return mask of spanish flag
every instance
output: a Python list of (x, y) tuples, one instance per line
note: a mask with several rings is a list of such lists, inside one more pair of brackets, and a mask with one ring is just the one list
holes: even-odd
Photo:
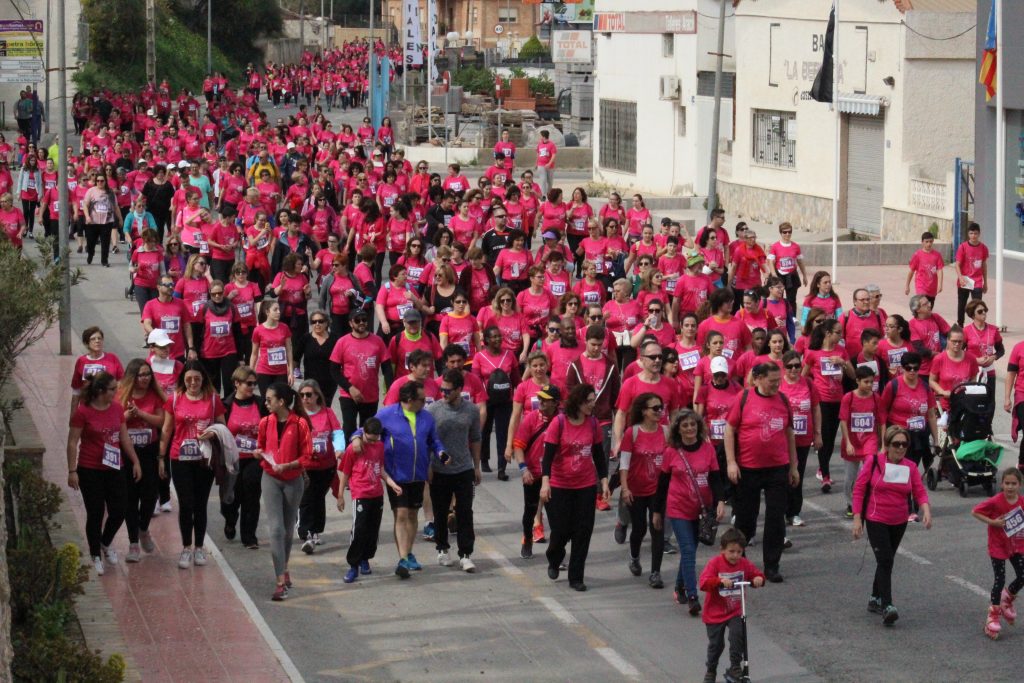
[(987, 100), (991, 100), (996, 91), (997, 48), (996, 35), (996, 11), (995, 4), (996, 0), (992, 0), (985, 44), (980, 71), (979, 82), (985, 86)]

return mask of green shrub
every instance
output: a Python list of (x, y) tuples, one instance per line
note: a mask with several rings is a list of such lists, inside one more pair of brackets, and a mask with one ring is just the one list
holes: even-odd
[(537, 77), (532, 77), (528, 78), (530, 93), (535, 96), (545, 96), (550, 97), (554, 96), (554, 83), (545, 75)]
[(494, 96), (494, 80), (495, 74), (490, 70), (484, 68), (472, 67), (467, 67), (456, 72), (453, 76), (452, 81), (453, 85), (464, 87), (465, 92), (490, 96)]
[(536, 35), (529, 38), (521, 47), (519, 51), (519, 59), (527, 61), (550, 61), (550, 54), (548, 49), (544, 46)]

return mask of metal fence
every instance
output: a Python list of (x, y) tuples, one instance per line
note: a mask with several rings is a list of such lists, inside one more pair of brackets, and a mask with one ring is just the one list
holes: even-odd
[(599, 164), (602, 168), (618, 170), (635, 174), (636, 168), (637, 107), (636, 102), (601, 99), (600, 104), (600, 129)]
[(752, 158), (755, 163), (768, 166), (787, 168), (795, 168), (796, 139), (790, 135), (790, 126), (795, 127), (795, 112), (789, 112), (766, 110), (754, 110), (753, 114), (754, 132), (752, 143)]
[(975, 204), (975, 173), (974, 162), (957, 158), (955, 162), (954, 175), (954, 220), (952, 253), (955, 254), (960, 243), (966, 239), (966, 230), (973, 213)]

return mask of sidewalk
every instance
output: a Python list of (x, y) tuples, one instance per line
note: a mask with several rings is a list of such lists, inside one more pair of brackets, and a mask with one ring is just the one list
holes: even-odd
[[(110, 603), (130, 659), (137, 669), (128, 675), (148, 682), (222, 681), (273, 682), (299, 680), (297, 672), (291, 677), (275, 653), (281, 648), (261, 619), (255, 623), (232, 585), (216, 549), (208, 566), (182, 571), (176, 565), (180, 544), (176, 511), (155, 517), (150, 527), (157, 550), (137, 564), (122, 563), (99, 578), (89, 566), (89, 588), (101, 588)], [(81, 496), (67, 487), (66, 443), (70, 398), (68, 384), (76, 356), (58, 356), (59, 338), (56, 327), (23, 354), (15, 378), (47, 450), (42, 462), (45, 477), (66, 492), (65, 502), (77, 521), (77, 529), (69, 530), (87, 555), (84, 533), (85, 514)], [(122, 559), (128, 551), (127, 534), (123, 527), (114, 544)], [(101, 647), (105, 643), (89, 642), (90, 649)], [(82, 620), (90, 618), (90, 614), (80, 614)]]

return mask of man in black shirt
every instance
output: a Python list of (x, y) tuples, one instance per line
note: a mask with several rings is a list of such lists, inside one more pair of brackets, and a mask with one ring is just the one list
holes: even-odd
[(494, 227), (484, 233), (481, 240), (481, 247), (484, 253), (489, 266), (493, 268), (499, 253), (503, 249), (509, 244), (509, 238), (510, 232), (506, 226), (507, 218), (507, 214), (505, 208), (500, 206), (493, 210), (492, 217), (494, 220)]

